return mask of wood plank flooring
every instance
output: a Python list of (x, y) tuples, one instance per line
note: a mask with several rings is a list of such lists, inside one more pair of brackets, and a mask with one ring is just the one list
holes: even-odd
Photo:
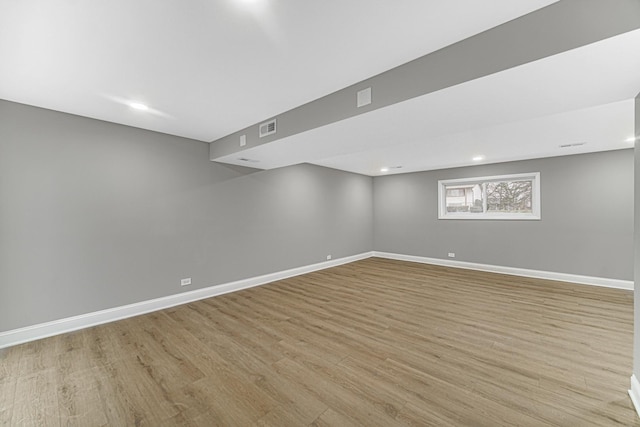
[(0, 350), (0, 425), (16, 426), (482, 426), (640, 426), (627, 393), (632, 367), (633, 292), (371, 258), (366, 260), (89, 329)]

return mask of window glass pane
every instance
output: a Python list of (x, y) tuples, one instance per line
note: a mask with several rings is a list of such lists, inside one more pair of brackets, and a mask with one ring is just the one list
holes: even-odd
[(532, 193), (533, 183), (530, 179), (525, 181), (506, 181), (490, 182), (486, 183), (487, 211), (492, 212), (517, 213), (532, 213)]
[(483, 213), (483, 193), (481, 184), (469, 184), (467, 185), (448, 185), (445, 187), (446, 191), (446, 199), (445, 197), (446, 211), (449, 213), (459, 212), (474, 213)]
[(515, 174), (443, 180), (438, 180), (438, 219), (445, 219), (528, 220), (540, 220), (540, 173), (536, 172)]

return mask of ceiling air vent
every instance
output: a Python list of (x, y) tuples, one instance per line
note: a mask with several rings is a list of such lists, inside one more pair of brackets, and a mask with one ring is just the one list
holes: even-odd
[(259, 125), (259, 137), (261, 138), (276, 133), (276, 119), (274, 119), (267, 122), (263, 123)]
[(581, 142), (577, 143), (572, 143), (559, 145), (559, 148), (568, 148), (582, 146), (586, 144), (585, 142)]

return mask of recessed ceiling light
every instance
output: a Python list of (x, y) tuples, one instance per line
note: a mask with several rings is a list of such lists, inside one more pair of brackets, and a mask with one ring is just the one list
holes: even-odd
[(384, 167), (380, 169), (381, 170), (379, 171), (384, 173), (389, 171), (389, 168), (388, 167)]
[(142, 103), (138, 102), (130, 102), (129, 105), (131, 108), (142, 111), (146, 111), (150, 108), (148, 106)]
[(476, 161), (481, 161), (485, 159), (486, 158), (482, 155), (479, 155), (474, 157), (473, 156), (472, 160), (478, 162)]

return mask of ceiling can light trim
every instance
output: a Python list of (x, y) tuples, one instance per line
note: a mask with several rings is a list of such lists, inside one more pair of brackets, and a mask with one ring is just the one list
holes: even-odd
[(395, 170), (403, 168), (402, 167), (402, 165), (398, 165), (394, 166), (387, 166), (380, 168), (380, 172), (385, 173), (391, 171), (389, 170), (397, 169)]

